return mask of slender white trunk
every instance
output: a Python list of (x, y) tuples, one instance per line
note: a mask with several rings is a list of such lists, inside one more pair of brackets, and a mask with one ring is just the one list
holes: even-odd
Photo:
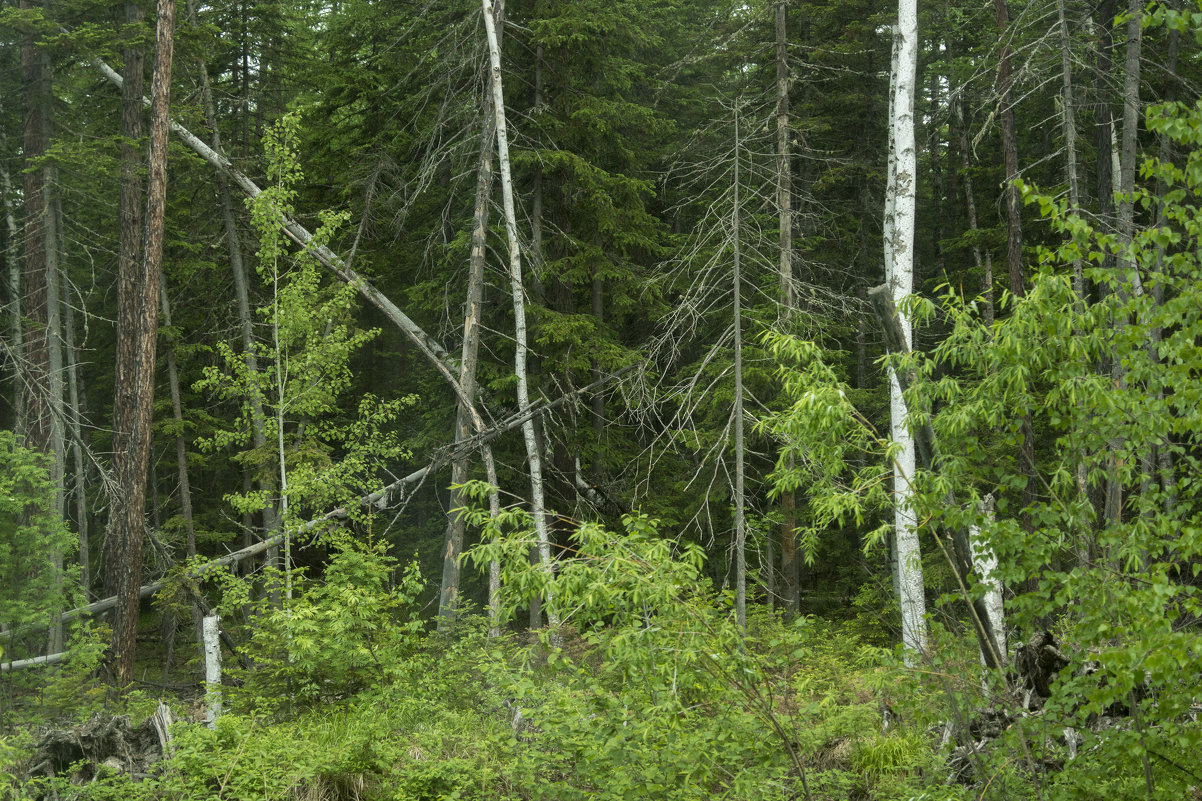
[(739, 629), (746, 630), (746, 548), (743, 395), (741, 282), (740, 195), (740, 151), (738, 109), (736, 100), (734, 128), (735, 140), (734, 156), (732, 225), (733, 229), (733, 263), (732, 267), (733, 299), (733, 336), (735, 393), (732, 413), (734, 418), (735, 462), (734, 516), (736, 540), (736, 612)]
[[(530, 408), (527, 366), (527, 337), (522, 270), (507, 135), (499, 44), (491, 0), (482, 0), (485, 27), (489, 46), (493, 102), (506, 231), (508, 242), (509, 266), (515, 321), (515, 368), (519, 414)], [(540, 561), (546, 570), (552, 570), (549, 533), (545, 514), (544, 491), (540, 450), (536, 435), (534, 419), (529, 419), (522, 426), (527, 454), (531, 486), (530, 510), (536, 531)], [(559, 618), (549, 593), (545, 600), (548, 622), (553, 630), (559, 628)]]
[[(902, 309), (903, 300), (912, 293), (916, 202), (916, 154), (913, 113), (917, 62), (917, 10), (915, 0), (899, 0), (898, 25), (894, 32), (894, 54), (891, 97), (889, 175), (885, 207), (884, 244), (886, 275), (907, 347), (911, 345), (910, 321)], [(916, 465), (915, 443), (908, 426), (908, 412), (896, 373), (890, 368), (891, 436), (898, 446), (894, 467), (894, 493), (897, 584), (902, 620), (902, 639), (909, 663), (914, 663), (926, 647), (925, 604), (917, 522), (912, 506), (912, 483)]]
[(219, 633), (219, 619), (217, 615), (210, 615), (203, 619), (203, 634), (205, 661), (206, 702), (205, 711), (205, 721), (208, 728), (215, 728), (217, 719), (222, 713), (222, 702), (221, 683), (222, 679), (221, 656)]
[[(472, 431), (483, 432), (483, 421), (476, 410), (470, 407), (476, 396), (478, 355), (480, 341), (489, 212), (494, 179), (492, 165), (495, 141), (495, 115), (489, 93), (483, 104), (481, 140), (478, 158), (476, 192), (464, 317), (464, 329), (458, 380), (464, 397), (458, 405), (455, 428), (455, 444), (470, 438)], [(462, 516), (452, 513), (449, 517), (446, 535), (437, 627), (442, 631), (454, 621), (458, 605), (461, 565), (466, 523)], [(488, 480), (493, 488), (489, 498), (490, 513), (494, 518), (499, 510), (498, 485), (491, 449), (486, 445), (479, 451), (485, 463)], [(465, 453), (452, 462), (452, 486), (461, 485), (469, 479), (469, 455)], [(499, 609), (499, 565), (495, 566), (498, 585), (493, 587), (494, 566), (490, 565), (490, 610)], [(451, 510), (463, 505), (465, 498), (458, 490), (452, 489)], [(495, 4), (496, 23), (504, 16), (504, 0)]]
[[(1005, 627), (1003, 599), (1003, 585), (996, 573), (998, 562), (996, 555), (988, 543), (983, 540), (979, 527), (973, 524), (969, 531), (969, 541), (974, 571), (980, 578), (987, 588), (984, 599), (991, 630), (994, 636), (998, 655), (1004, 663), (1007, 658), (1008, 649)], [(993, 495), (987, 495), (981, 502), (980, 509), (987, 519), (992, 520), (994, 507)], [(981, 658), (983, 664), (989, 663), (983, 652)]]

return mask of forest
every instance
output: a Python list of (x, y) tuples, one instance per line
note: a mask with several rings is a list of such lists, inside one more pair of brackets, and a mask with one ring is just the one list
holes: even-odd
[(1177, 0), (938, 0), (390, 0), (2, 0), (0, 13), (0, 799), (735, 800), (1202, 799), (1202, 4)]

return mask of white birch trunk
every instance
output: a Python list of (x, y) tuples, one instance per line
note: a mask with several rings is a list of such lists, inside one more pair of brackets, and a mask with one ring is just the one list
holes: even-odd
[(222, 709), (221, 684), (221, 655), (219, 635), (219, 616), (211, 615), (204, 617), (203, 632), (205, 663), (206, 702), (205, 721), (208, 728), (215, 728), (217, 718), (221, 715)]
[[(519, 414), (530, 408), (527, 366), (527, 338), (522, 271), (507, 135), (499, 44), (491, 0), (482, 0), (484, 21), (489, 47), (493, 104), (496, 121), (497, 149), (501, 176), (503, 205), (508, 243), (510, 278), (515, 320), (515, 368)], [(522, 426), (527, 454), (531, 486), (530, 510), (536, 533), (540, 561), (547, 571), (552, 571), (549, 533), (546, 521), (541, 456), (533, 419), (528, 419)], [(549, 593), (545, 600), (548, 623), (553, 631), (559, 628), (559, 618)]]
[[(885, 203), (884, 244), (887, 279), (907, 348), (911, 345), (910, 321), (902, 309), (902, 300), (912, 293), (916, 196), (916, 154), (913, 113), (917, 62), (917, 0), (899, 0), (898, 25), (894, 32), (894, 55), (890, 105), (890, 148), (889, 181)], [(897, 586), (902, 617), (902, 639), (908, 663), (913, 664), (926, 647), (925, 602), (917, 523), (912, 507), (912, 483), (916, 465), (915, 443), (908, 427), (908, 412), (896, 373), (890, 369), (891, 436), (898, 446), (894, 467), (894, 489)]]
[[(1008, 647), (1005, 626), (1002, 582), (996, 574), (998, 560), (991, 547), (982, 538), (979, 526), (974, 525), (969, 528), (969, 541), (974, 571), (980, 578), (987, 588), (984, 599), (990, 626), (995, 638), (995, 644), (1000, 660), (1004, 663), (1007, 659)], [(989, 520), (993, 519), (994, 501), (992, 494), (981, 500), (980, 509)], [(986, 655), (981, 654), (982, 664), (987, 664)]]

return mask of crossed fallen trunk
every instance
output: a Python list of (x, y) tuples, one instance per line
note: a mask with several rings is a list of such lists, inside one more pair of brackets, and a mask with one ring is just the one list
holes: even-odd
[[(374, 506), (384, 508), (403, 499), (411, 488), (415, 487), (431, 473), (443, 467), (462, 452), (470, 452), (523, 424), (529, 419), (561, 405), (575, 397), (589, 392), (632, 369), (632, 365), (548, 402), (534, 406), (524, 414), (516, 414), (481, 433), (440, 450), (428, 465), (358, 499), (355, 504), (336, 508), (289, 531), (288, 535), (299, 540), (332, 522), (346, 520), (351, 514), (350, 509)], [(215, 571), (260, 554), (282, 543), (286, 535), (282, 532), (260, 542), (209, 561), (192, 569), (185, 574), (186, 578), (199, 581), (209, 576)], [(64, 622), (102, 613), (116, 606), (117, 596), (111, 596), (87, 605), (63, 612), (59, 618)], [(34, 658), (0, 663), (0, 672), (52, 664), (67, 658), (66, 652)], [(161, 580), (140, 587), (139, 595), (141, 599), (149, 598), (162, 589), (166, 582)], [(49, 622), (27, 625), (6, 634), (17, 636), (46, 627)]]

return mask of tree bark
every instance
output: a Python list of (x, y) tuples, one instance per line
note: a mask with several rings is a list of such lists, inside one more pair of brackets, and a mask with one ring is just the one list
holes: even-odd
[[(1061, 50), (1062, 88), (1062, 125), (1065, 142), (1066, 176), (1068, 181), (1070, 212), (1076, 212), (1080, 206), (1079, 179), (1077, 161), (1077, 132), (1075, 110), (1075, 100), (1072, 81), (1071, 60), (1071, 46), (1065, 9), (1065, 0), (1057, 0), (1058, 27)], [(1075, 259), (1073, 279), (1075, 292), (1079, 298), (1084, 299), (1085, 291), (1082, 260)]]
[[(464, 395), (469, 402), (474, 402), (477, 389), (477, 371), (487, 248), (487, 236), (493, 184), (493, 159), (495, 143), (495, 117), (491, 93), (486, 92), (483, 107), (473, 223), (469, 259), (463, 335), (458, 380)], [(465, 451), (452, 461), (452, 489), (445, 543), (437, 629), (444, 630), (454, 622), (458, 604), (462, 555), (466, 530), (466, 519), (453, 511), (463, 506), (466, 499), (458, 488), (469, 479), (469, 452)], [(470, 407), (461, 401), (456, 407), (455, 444), (464, 442), (476, 428)], [(490, 449), (481, 450), (481, 456), (489, 463), (490, 481), (494, 488), (490, 496), (490, 512), (497, 492), (495, 471)], [(505, 0), (500, 0), (494, 6), (495, 22), (498, 28), (498, 48), (501, 44)], [(490, 610), (493, 604), (493, 591), (490, 586)], [(499, 512), (499, 498), (495, 500)]]
[[(917, 10), (915, 0), (899, 0), (898, 26), (894, 31), (894, 51), (890, 103), (890, 149), (884, 223), (884, 242), (886, 277), (895, 307), (913, 291), (916, 184), (915, 126), (913, 113), (917, 64)], [(916, 466), (916, 448), (909, 427), (909, 414), (896, 371), (890, 366), (891, 436), (899, 447), (894, 463), (896, 582), (902, 614), (902, 637), (907, 663), (914, 664), (926, 649), (925, 596), (916, 518), (912, 508), (912, 483)], [(899, 321), (906, 349), (911, 346), (910, 321), (899, 312)]]
[[(23, 150), (25, 160), (24, 193), (25, 292), (24, 317), (26, 324), (25, 349), (25, 378), (28, 388), (26, 445), (46, 455), (48, 469), (56, 487), (55, 508), (61, 515), (63, 508), (62, 476), (63, 458), (61, 349), (57, 287), (57, 234), (50, 195), (54, 179), (53, 162), (39, 163), (50, 144), (51, 69), (48, 54), (38, 47), (33, 32), (21, 35), (20, 62), (25, 107)], [(61, 652), (62, 632), (57, 615), (51, 615), (48, 641), (49, 653)], [(62, 553), (47, 554), (56, 583), (61, 583)], [(27, 10), (37, 7), (29, 0), (21, 0), (20, 7)]]
[[(982, 539), (979, 527), (973, 526), (969, 532), (969, 544), (974, 570), (986, 588), (983, 604), (998, 654), (1004, 661), (1008, 653), (1007, 637), (1005, 628), (1003, 594), (1003, 584), (996, 574), (998, 563), (996, 555), (986, 541)], [(992, 495), (988, 495), (981, 501), (979, 510), (987, 520), (992, 521), (994, 512), (994, 499)], [(982, 664), (990, 665), (991, 655), (982, 648), (981, 653)]]
[(13, 206), (14, 192), (9, 172), (0, 164), (0, 190), (2, 194), (5, 220), (5, 231), (4, 254), (6, 271), (3, 277), (7, 284), (9, 296), (9, 326), (10, 336), (9, 347), (14, 361), (12, 397), (13, 410), (13, 430), (18, 442), (25, 443), (25, 383), (19, 362), (24, 355), (24, 342), (22, 318), (21, 273), (22, 266), (18, 248), (19, 234)]
[[(55, 511), (59, 518), (65, 518), (66, 504), (65, 478), (66, 458), (65, 435), (66, 410), (64, 400), (64, 357), (63, 352), (61, 246), (62, 208), (58, 196), (57, 165), (52, 161), (44, 166), (46, 181), (44, 189), (46, 206), (45, 246), (46, 326), (45, 338), (47, 349), (49, 406), (50, 410), (50, 436), (49, 451), (52, 455), (51, 477), (55, 487)], [(48, 641), (48, 654), (63, 651), (63, 631), (61, 625), (52, 622), (61, 611), (60, 607), (51, 610), (52, 620)], [(50, 556), (57, 591), (61, 593), (63, 581), (64, 554), (56, 550)], [(45, 117), (45, 141), (49, 144), (51, 132), (50, 115), (48, 110)], [(48, 58), (44, 56), (44, 68), (48, 77), (50, 69)]]
[[(485, 27), (489, 45), (493, 102), (496, 121), (496, 133), (508, 245), (510, 278), (515, 320), (515, 373), (517, 381), (517, 397), (519, 413), (529, 409), (530, 404), (526, 363), (528, 349), (527, 345), (524, 290), (506, 127), (499, 44), (491, 0), (482, 0)], [(553, 571), (545, 509), (541, 454), (535, 431), (535, 425), (532, 419), (522, 425), (526, 448), (531, 485), (530, 510), (535, 528), (541, 563), (548, 572)], [(548, 622), (553, 630), (559, 629), (559, 617), (549, 592), (545, 599)]]
[[(122, 141), (120, 151), (121, 172), (119, 196), (118, 289), (118, 319), (129, 323), (137, 317), (137, 296), (143, 236), (143, 190), (141, 174), (142, 164), (144, 60), (141, 48), (131, 45), (124, 49), (124, 82), (122, 86)], [(132, 404), (125, 399), (114, 402), (114, 479), (123, 487), (124, 460), (128, 458), (128, 437), (131, 430)], [(115, 384), (118, 398), (132, 385), (132, 350), (122, 353), (133, 346), (132, 331), (118, 336)], [(114, 556), (113, 541), (109, 539), (103, 586), (105, 595), (115, 595), (121, 566)], [(140, 5), (130, 2), (125, 4), (125, 37), (133, 39), (143, 18)], [(111, 523), (107, 538), (116, 533)]]
[[(1095, 132), (1096, 166), (1096, 181), (1098, 200), (1098, 228), (1104, 232), (1112, 230), (1114, 209), (1113, 202), (1114, 180), (1112, 154), (1113, 125), (1109, 85), (1113, 68), (1113, 30), (1115, 14), (1115, 0), (1102, 0), (1097, 8), (1098, 40), (1095, 80), (1096, 125)], [(1107, 268), (1113, 266), (1113, 257), (1107, 253), (1104, 264)]]
[(733, 230), (732, 274), (733, 298), (734, 401), (732, 410), (734, 431), (735, 465), (734, 508), (735, 542), (736, 614), (739, 630), (746, 632), (746, 546), (745, 491), (743, 375), (742, 352), (741, 253), (740, 165), (739, 110), (736, 100), (734, 128), (735, 142), (734, 155), (732, 224)]
[(1005, 176), (1005, 200), (1007, 223), (1007, 262), (1011, 294), (1018, 298), (1025, 294), (1022, 265), (1021, 205), (1016, 184), (1017, 172), (1017, 140), (1015, 127), (1012, 64), (1009, 40), (1007, 0), (994, 0), (994, 4), (1000, 47), (999, 60), (998, 87)]
[(85, 598), (91, 596), (91, 564), (89, 538), (89, 525), (86, 492), (87, 478), (87, 466), (84, 460), (82, 427), (83, 411), (79, 377), (78, 343), (76, 337), (74, 310), (65, 291), (63, 305), (68, 406), (69, 439), (74, 471), (72, 492), (74, 497), (79, 552), (78, 556), (81, 572), (81, 583)]
[[(777, 175), (776, 191), (779, 220), (779, 271), (781, 306), (779, 314), (781, 320), (787, 323), (793, 314), (795, 303), (793, 288), (793, 251), (792, 170), (790, 152), (789, 72), (786, 4), (785, 0), (777, 0), (775, 7), (775, 24)], [(782, 523), (780, 529), (781, 549), (781, 571), (784, 584), (783, 599), (786, 614), (793, 615), (798, 612), (800, 595), (798, 565), (796, 547), (796, 502), (794, 492), (788, 491), (781, 496)], [(769, 558), (770, 583), (774, 584), (774, 566)]]
[(115, 616), (114, 639), (118, 684), (123, 687), (132, 681), (139, 599), (147, 468), (149, 461), (153, 415), (154, 375), (165, 216), (168, 116), (172, 62), (175, 6), (173, 0), (159, 0), (156, 27), (156, 52), (153, 78), (145, 246), (140, 270), (119, 277), (127, 300), (118, 319), (118, 362), (130, 384), (117, 387), (115, 408), (124, 408), (122, 416), (129, 421), (129, 428), (122, 433), (125, 447), (117, 449), (115, 462), (118, 482), (122, 492), (114, 512), (112, 558), (118, 569), (116, 595), (119, 600)]
[(1134, 232), (1134, 197), (1139, 123), (1140, 119), (1140, 86), (1141, 24), (1143, 4), (1131, 0), (1128, 7), (1126, 29), (1127, 38), (1123, 101), (1123, 121), (1120, 156), (1119, 199), (1117, 224), (1120, 249), (1120, 269), (1124, 272), (1123, 280), (1130, 283), (1135, 294), (1142, 294), (1142, 283), (1133, 259), (1122, 250), (1130, 247)]

